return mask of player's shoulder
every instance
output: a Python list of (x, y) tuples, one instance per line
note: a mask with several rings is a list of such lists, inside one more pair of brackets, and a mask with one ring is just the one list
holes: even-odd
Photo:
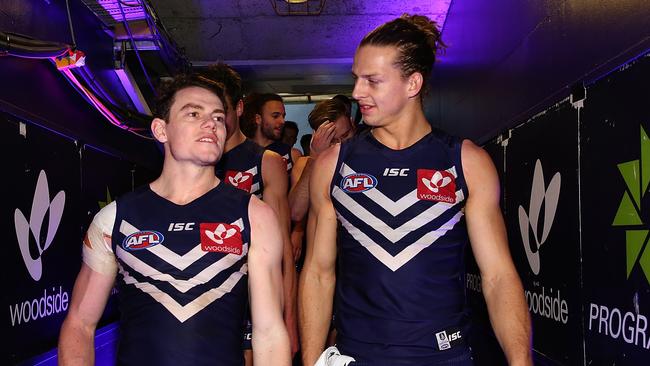
[(262, 171), (286, 171), (286, 163), (284, 159), (281, 155), (274, 151), (270, 150), (266, 150), (263, 152), (262, 163)]
[(274, 210), (266, 203), (260, 199), (252, 195), (248, 204), (249, 218), (252, 226), (259, 225), (263, 226), (272, 222), (278, 221)]
[(488, 153), (480, 146), (476, 144), (472, 141), (468, 139), (462, 140), (461, 150), (463, 165), (476, 165), (480, 166), (488, 162), (492, 165), (492, 160)]
[(99, 228), (104, 232), (108, 233), (112, 232), (112, 227), (115, 221), (116, 214), (117, 208), (117, 201), (113, 201), (108, 204), (99, 210), (95, 215), (91, 224)]

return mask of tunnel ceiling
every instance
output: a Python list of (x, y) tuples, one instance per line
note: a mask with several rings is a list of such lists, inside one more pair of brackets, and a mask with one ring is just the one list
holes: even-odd
[[(222, 60), (236, 67), (247, 81), (254, 82), (252, 87), (258, 90), (280, 93), (306, 94), (350, 93), (352, 82), (350, 71), (354, 51), (363, 35), (385, 21), (407, 13), (425, 14), (443, 25), (451, 0), (434, 1), (418, 0), (404, 1), (384, 0), (370, 1), (310, 0), (304, 5), (289, 5), (283, 0), (245, 0), (195, 1), (153, 0), (152, 4), (167, 30), (184, 51), (187, 58), (196, 67)], [(299, 13), (312, 12), (317, 15), (278, 15)]]
[[(259, 91), (295, 94), (351, 94), (352, 82), (350, 71), (355, 49), (363, 35), (377, 26), (404, 13), (425, 14), (442, 25), (442, 37), (448, 47), (438, 60), (424, 104), (427, 116), (434, 125), (455, 134), (483, 142), (567, 97), (573, 89), (589, 83), (650, 50), (650, 3), (646, 0), (552, 0), (532, 1), (510, 0), (373, 0), (309, 0), (310, 11), (317, 10), (315, 15), (285, 15), (277, 14), (305, 10), (296, 4), (289, 10), (286, 0), (79, 0), (87, 7), (85, 13), (73, 7), (73, 22), (78, 28), (79, 48), (89, 54), (87, 63), (100, 80), (114, 70), (121, 84), (106, 81), (107, 88), (122, 89), (120, 95), (127, 94), (137, 108), (137, 101), (153, 102), (152, 82), (190, 64), (198, 68), (217, 61), (226, 61), (238, 70), (249, 88)], [(0, 30), (24, 33), (35, 38), (70, 43), (64, 2), (7, 0), (0, 14)], [(122, 11), (128, 20), (141, 57), (137, 59), (121, 20)], [(113, 37), (113, 45), (100, 45), (91, 39)], [(94, 13), (93, 20), (103, 25), (88, 26), (87, 8)], [(151, 33), (151, 29), (162, 30), (161, 36)], [(156, 15), (152, 18), (142, 19), (144, 13)], [(154, 22), (160, 26), (147, 27), (146, 22)]]

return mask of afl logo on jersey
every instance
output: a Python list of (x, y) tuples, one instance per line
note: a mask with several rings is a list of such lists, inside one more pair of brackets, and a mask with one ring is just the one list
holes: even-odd
[(340, 184), (341, 189), (346, 192), (351, 193), (358, 193), (366, 191), (371, 189), (377, 186), (378, 182), (376, 178), (369, 174), (360, 173), (356, 173), (345, 176), (341, 181)]
[(122, 246), (125, 250), (129, 250), (129, 251), (146, 249), (159, 244), (164, 241), (164, 236), (160, 233), (156, 231), (140, 231), (127, 236), (123, 241)]

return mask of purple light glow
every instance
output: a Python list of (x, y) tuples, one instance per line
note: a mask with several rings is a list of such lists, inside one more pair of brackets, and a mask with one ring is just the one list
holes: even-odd
[(77, 87), (77, 89), (81, 92), (87, 97), (99, 112), (113, 124), (118, 127), (122, 129), (128, 129), (128, 127), (118, 120), (106, 107), (79, 82), (69, 69), (65, 69), (60, 71)]
[[(122, 1), (122, 7), (126, 20), (127, 21), (140, 20), (145, 19), (145, 12), (139, 1), (127, 2), (129, 1)], [(116, 22), (121, 22), (125, 20), (122, 16), (118, 2), (119, 0), (96, 0), (111, 16)]]

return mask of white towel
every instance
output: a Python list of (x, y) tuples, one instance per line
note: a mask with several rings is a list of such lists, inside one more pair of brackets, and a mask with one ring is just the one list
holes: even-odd
[(335, 346), (331, 346), (324, 351), (320, 356), (316, 362), (314, 366), (346, 366), (355, 361), (355, 359), (349, 356), (341, 355), (339, 351)]

